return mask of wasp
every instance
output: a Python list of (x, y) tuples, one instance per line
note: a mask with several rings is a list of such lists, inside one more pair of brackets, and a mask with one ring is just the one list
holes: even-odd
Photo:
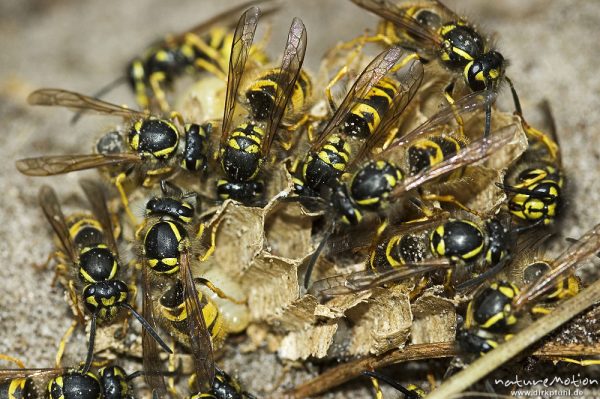
[(353, 159), (359, 160), (383, 143), (391, 127), (413, 98), (422, 80), (423, 73), (421, 63), (397, 48), (385, 50), (374, 58), (360, 74), (331, 118), (309, 149), (301, 165), (293, 168), (292, 173), (299, 169), (294, 178), (295, 190), (301, 196), (319, 196), (322, 187), (329, 185), (343, 174)]
[[(157, 108), (162, 112), (169, 112), (170, 108), (167, 99), (167, 93), (172, 87), (176, 79), (184, 75), (194, 75), (207, 72), (225, 82), (227, 71), (227, 63), (233, 35), (230, 31), (233, 27), (238, 15), (251, 5), (264, 2), (266, 0), (254, 0), (229, 9), (183, 32), (168, 35), (152, 44), (139, 55), (129, 61), (125, 69), (125, 74), (98, 91), (94, 97), (101, 97), (118, 85), (126, 82), (135, 95), (136, 102), (139, 107), (146, 110)], [(252, 58), (258, 65), (265, 64), (269, 59), (259, 47), (253, 47)], [(77, 114), (72, 121), (76, 121), (81, 114)], [(276, 7), (272, 7), (268, 12), (276, 11)]]
[(237, 93), (246, 68), (246, 64), (261, 10), (253, 6), (242, 15), (235, 30), (231, 52), (219, 155), (219, 161), (225, 177), (217, 182), (217, 193), (220, 200), (232, 199), (247, 203), (257, 200), (263, 193), (263, 183), (258, 178), (291, 97), (303, 64), (307, 38), (305, 26), (300, 19), (294, 18), (290, 28), (287, 41), (276, 80), (276, 90), (264, 124), (251, 117), (232, 129), (233, 118), (235, 113)]
[[(211, 388), (207, 391), (203, 391), (195, 393), (190, 396), (190, 399), (245, 399), (255, 399), (255, 396), (248, 392), (243, 390), (240, 384), (228, 374), (224, 371), (217, 368), (216, 370), (215, 379)], [(190, 386), (193, 386), (195, 382), (195, 374), (190, 379)]]
[[(374, 241), (369, 246), (369, 253), (366, 270), (326, 278), (315, 282), (309, 291), (323, 297), (347, 294), (366, 290), (385, 284), (403, 280), (418, 275), (452, 269), (458, 270), (460, 276), (478, 269), (498, 269), (510, 259), (513, 242), (512, 235), (500, 217), (493, 216), (484, 221), (472, 213), (461, 212), (451, 215), (447, 212), (439, 211), (424, 219), (392, 225), (386, 222), (379, 228)], [(368, 234), (355, 238), (351, 247), (361, 246), (361, 240), (368, 239)]]
[(539, 226), (549, 226), (553, 224), (558, 216), (563, 203), (564, 177), (557, 136), (556, 125), (548, 101), (542, 102), (542, 108), (550, 123), (550, 127), (547, 133), (533, 127), (524, 119), (519, 99), (511, 81), (511, 89), (516, 107), (515, 113), (521, 118), (523, 127), (528, 139), (529, 147), (516, 164), (507, 174), (504, 184), (499, 186), (508, 193), (507, 207), (509, 211), (521, 225), (520, 229), (525, 230)]
[[(171, 352), (168, 347), (146, 320), (128, 303), (130, 292), (129, 286), (117, 277), (120, 269), (117, 244), (112, 233), (113, 229), (102, 186), (90, 180), (81, 180), (80, 184), (89, 202), (95, 216), (102, 226), (102, 231), (107, 233), (103, 235), (105, 241), (101, 243), (92, 241), (88, 243), (82, 238), (77, 243), (73, 241), (69, 226), (53, 189), (48, 186), (43, 186), (39, 193), (39, 201), (44, 214), (51, 225), (62, 247), (61, 251), (77, 271), (82, 288), (79, 294), (86, 310), (91, 314), (91, 321), (88, 353), (83, 371), (87, 372), (90, 368), (93, 356), (96, 325), (98, 319), (103, 322), (109, 322), (115, 318), (121, 308), (127, 309), (135, 316), (152, 338), (161, 345), (164, 350)], [(93, 233), (87, 238), (97, 238)]]
[(550, 312), (547, 307), (548, 303), (577, 295), (579, 291), (579, 281), (573, 276), (572, 268), (581, 262), (597, 254), (600, 247), (600, 225), (596, 225), (572, 244), (553, 261), (534, 260), (523, 268), (525, 281), (532, 280), (521, 289), (511, 281), (495, 281), (478, 293), (468, 305), (464, 326), (457, 333), (457, 341), (465, 351), (483, 354), (498, 346), (498, 338), (501, 333), (505, 339), (510, 338), (510, 334), (517, 325), (524, 311), (529, 310), (535, 314), (545, 314)]
[[(461, 114), (478, 110), (489, 102), (493, 93), (489, 92), (482, 96), (479, 92), (469, 95), (455, 103), (455, 107), (447, 107), (412, 131), (400, 137), (388, 147), (378, 154), (371, 154), (363, 164), (354, 162), (355, 172), (348, 183), (338, 180), (331, 184), (330, 206), (345, 224), (356, 225), (363, 219), (362, 212), (367, 211), (382, 213), (387, 204), (409, 196), (409, 192), (444, 175), (482, 160), (507, 143), (514, 137), (514, 126), (508, 126), (498, 131), (498, 137), (490, 139), (484, 137), (469, 144), (461, 144), (452, 151), (445, 150), (443, 146), (436, 143), (459, 142), (452, 137), (463, 140), (457, 133), (457, 127), (450, 127), (446, 124), (452, 120), (457, 110)], [(414, 154), (428, 142), (436, 145), (431, 147), (438, 152), (425, 153), (420, 158)], [(308, 270), (312, 272), (312, 266), (324, 244), (322, 243), (311, 259)], [(333, 222), (329, 231), (324, 238), (327, 239), (335, 227)], [(450, 202), (458, 202), (449, 198)]]
[[(457, 76), (445, 90), (446, 97), (451, 104), (454, 102), (452, 95), (456, 80), (461, 74), (467, 88), (475, 92), (485, 90), (497, 91), (504, 77), (507, 63), (502, 54), (490, 47), (489, 39), (476, 30), (475, 26), (457, 15), (439, 1), (433, 0), (395, 4), (389, 0), (351, 0), (357, 5), (385, 19), (380, 26), (378, 38), (389, 44), (398, 44), (417, 51), (424, 60), (438, 60), (443, 67)], [(484, 136), (489, 135), (491, 128), (491, 103), (486, 108)]]
[(109, 365), (98, 370), (97, 374), (89, 371), (85, 372), (77, 369), (61, 368), (31, 369), (24, 368), (16, 369), (0, 369), (0, 396), (5, 398), (24, 399), (32, 399), (40, 397), (36, 388), (36, 380), (46, 380), (46, 397), (53, 399), (134, 399), (130, 381), (142, 374), (138, 372), (128, 375), (122, 367), (115, 365)]
[[(192, 276), (191, 266), (195, 256), (193, 241), (200, 239), (203, 231), (202, 226), (195, 231), (195, 219), (194, 201), (190, 200), (194, 193), (184, 194), (178, 187), (161, 181), (163, 196), (151, 198), (146, 205), (146, 218), (137, 234), (142, 238), (143, 272), (143, 301), (144, 315), (151, 320), (160, 320), (162, 326), (168, 330), (175, 339), (189, 349), (192, 353), (198, 382), (204, 389), (210, 387), (216, 377), (213, 356), (213, 347), (218, 346), (224, 339), (229, 331), (227, 323), (217, 305), (200, 287), (204, 286), (223, 298), (230, 298), (207, 279)], [(160, 366), (155, 342), (145, 333), (142, 337), (143, 347), (151, 355), (144, 358), (146, 363), (144, 369), (155, 371), (146, 375), (147, 382), (160, 393), (164, 388), (164, 382), (159, 374)], [(153, 298), (152, 287), (166, 287), (158, 298)], [(206, 259), (210, 253), (210, 248), (201, 259)]]
[(192, 124), (184, 124), (180, 116), (174, 113), (172, 118), (161, 118), (119, 106), (74, 92), (58, 89), (41, 89), (29, 94), (28, 103), (34, 105), (58, 106), (122, 117), (129, 122), (124, 132), (114, 131), (109, 132), (98, 141), (96, 147), (97, 153), (85, 154), (42, 156), (18, 160), (15, 165), (21, 173), (31, 176), (48, 176), (95, 168), (106, 168), (118, 191), (127, 214), (136, 226), (137, 222), (130, 209), (125, 187), (125, 181), (143, 179), (142, 185), (146, 187), (153, 185), (155, 181), (172, 175), (183, 169), (193, 173), (200, 173), (206, 169), (207, 162), (208, 140), (214, 126), (210, 123), (204, 125)]

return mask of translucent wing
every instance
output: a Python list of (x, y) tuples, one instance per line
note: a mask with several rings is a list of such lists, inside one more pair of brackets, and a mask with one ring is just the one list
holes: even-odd
[(107, 206), (107, 201), (104, 187), (99, 182), (88, 179), (81, 179), (79, 183), (83, 190), (95, 216), (97, 217), (106, 233), (105, 236), (109, 248), (114, 255), (118, 257), (118, 248), (114, 236), (114, 230), (112, 225), (111, 216)]
[(508, 144), (514, 138), (517, 127), (514, 123), (510, 125), (498, 130), (489, 138), (483, 138), (470, 144), (452, 156), (433, 166), (403, 180), (394, 190), (391, 195), (394, 197), (402, 196), (407, 192), (450, 172), (462, 167), (478, 162), (486, 158)]
[[(145, 380), (149, 386), (159, 397), (163, 397), (166, 393), (166, 388), (163, 375), (162, 366), (162, 362), (160, 358), (157, 343), (153, 337), (148, 333), (147, 329), (143, 328), (142, 333), (143, 365)], [(144, 264), (142, 271), (142, 285), (143, 317), (154, 330), (156, 330), (156, 324), (154, 315), (153, 299), (150, 290), (150, 286), (149, 265)]]
[(245, 66), (253, 40), (260, 15), (260, 10), (256, 7), (251, 7), (241, 16), (234, 33), (232, 47), (230, 56), (228, 78), (222, 129), (221, 146), (222, 148), (230, 132), (230, 127), (235, 107), (238, 90), (244, 72)]
[(202, 312), (203, 307), (200, 302), (190, 267), (190, 253), (186, 250), (182, 250), (180, 257), (180, 268), (181, 280), (183, 285), (187, 316), (188, 327), (190, 338), (190, 343), (198, 384), (201, 389), (208, 391), (212, 386), (215, 374), (215, 369), (210, 332), (208, 330)]
[(62, 174), (77, 171), (120, 164), (127, 164), (140, 163), (142, 160), (139, 155), (131, 153), (117, 153), (115, 154), (85, 154), (45, 156), (21, 159), (16, 161), (16, 167), (23, 174), (31, 176), (46, 176)]
[(557, 280), (570, 270), (574, 266), (580, 262), (600, 252), (600, 224), (598, 224), (567, 248), (552, 264), (553, 267), (551, 271), (543, 275), (537, 280), (525, 288), (514, 301), (515, 307), (518, 311), (526, 304), (536, 299), (543, 294), (555, 284)]
[(307, 35), (305, 27), (302, 21), (298, 18), (294, 18), (291, 25), (277, 80), (277, 91), (273, 107), (270, 112), (266, 135), (262, 147), (262, 156), (265, 157), (269, 151), (276, 132), (278, 128), (292, 94), (304, 60), (307, 42)]
[(69, 370), (65, 368), (20, 368), (16, 369), (0, 369), (0, 383), (11, 379), (22, 378), (52, 378), (61, 374), (68, 372)]
[(401, 88), (392, 99), (390, 109), (383, 115), (380, 123), (371, 136), (369, 136), (356, 155), (349, 164), (347, 169), (349, 172), (364, 159), (369, 155), (371, 150), (379, 146), (381, 142), (387, 135), (394, 124), (397, 123), (399, 117), (414, 97), (423, 80), (423, 68), (422, 63), (417, 59), (412, 60), (396, 74)]
[(402, 136), (383, 152), (379, 156), (384, 157), (392, 151), (398, 146), (403, 146), (408, 144), (428, 133), (455, 120), (457, 116), (461, 116), (470, 113), (483, 109), (494, 102), (496, 98), (496, 94), (491, 91), (479, 91), (467, 95), (458, 100), (452, 105), (446, 106), (422, 124), (410, 132)]
[(337, 109), (315, 142), (310, 150), (315, 151), (322, 147), (332, 133), (339, 129), (340, 125), (345, 119), (349, 113), (357, 104), (361, 100), (366, 97), (369, 92), (381, 79), (387, 75), (390, 70), (398, 61), (403, 56), (403, 52), (400, 48), (394, 47), (382, 52), (366, 67), (354, 83)]
[(50, 186), (45, 185), (40, 188), (38, 196), (39, 203), (45, 216), (51, 225), (61, 244), (65, 252), (73, 263), (77, 263), (78, 259), (78, 252), (71, 238), (68, 226), (55, 192)]
[(30, 105), (59, 106), (68, 108), (79, 111), (94, 111), (102, 114), (118, 116), (126, 118), (143, 118), (148, 116), (147, 114), (100, 100), (96, 98), (87, 96), (82, 94), (66, 90), (49, 88), (35, 90), (29, 95), (27, 100)]
[(436, 258), (417, 263), (407, 264), (395, 269), (380, 271), (367, 270), (343, 275), (339, 275), (316, 281), (310, 289), (310, 293), (323, 297), (350, 294), (368, 290), (383, 284), (397, 282), (418, 275), (446, 268), (453, 267), (451, 260), (444, 258)]

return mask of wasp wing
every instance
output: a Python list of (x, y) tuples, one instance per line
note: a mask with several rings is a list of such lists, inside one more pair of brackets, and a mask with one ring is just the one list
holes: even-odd
[(483, 160), (508, 144), (514, 139), (516, 130), (516, 125), (512, 124), (496, 131), (490, 138), (483, 138), (470, 144), (452, 156), (433, 166), (403, 180), (394, 190), (391, 195), (394, 197), (402, 196), (407, 192), (450, 172), (460, 168)]
[(111, 216), (107, 206), (107, 201), (104, 187), (99, 182), (89, 179), (82, 179), (78, 182), (82, 188), (95, 216), (97, 217), (106, 233), (105, 237), (108, 242), (108, 246), (112, 253), (118, 258), (118, 249), (114, 235), (114, 230), (111, 219)]
[(263, 157), (267, 157), (276, 132), (287, 107), (293, 91), (303, 63), (307, 44), (307, 36), (306, 29), (301, 19), (295, 17), (291, 24), (286, 45), (283, 56), (281, 65), (277, 79), (277, 91), (273, 106), (270, 111), (266, 135), (261, 149)]
[(34, 91), (28, 96), (27, 100), (30, 105), (59, 106), (68, 108), (79, 111), (94, 111), (102, 114), (118, 116), (128, 118), (143, 118), (149, 116), (145, 113), (120, 106), (92, 97), (71, 91), (61, 89), (45, 88)]
[(234, 33), (230, 57), (224, 113), (222, 127), (221, 148), (223, 148), (229, 134), (230, 127), (235, 109), (237, 95), (255, 33), (260, 15), (260, 10), (256, 7), (252, 7), (243, 13), (239, 20)]
[[(159, 356), (159, 352), (156, 340), (150, 334), (146, 328), (142, 328), (143, 367), (145, 380), (149, 386), (159, 397), (163, 397), (166, 393), (166, 386), (164, 380), (162, 368), (162, 362)], [(156, 331), (156, 324), (154, 316), (154, 312), (153, 299), (151, 294), (150, 287), (149, 265), (144, 264), (142, 270), (142, 307), (143, 317), (152, 328)]]
[(332, 133), (336, 131), (344, 121), (350, 112), (361, 100), (365, 98), (372, 88), (376, 84), (387, 75), (390, 70), (398, 61), (403, 56), (403, 51), (397, 47), (392, 47), (382, 52), (371, 61), (358, 77), (333, 115), (311, 148), (311, 151), (316, 151), (322, 147)]
[(215, 376), (215, 369), (210, 332), (208, 331), (202, 312), (203, 307), (200, 302), (189, 262), (190, 262), (190, 254), (186, 248), (181, 252), (180, 259), (180, 269), (181, 281), (183, 286), (185, 302), (187, 313), (188, 330), (190, 337), (190, 343), (198, 384), (201, 389), (207, 391), (211, 389)]
[[(436, 50), (441, 45), (442, 41), (441, 37), (437, 31), (436, 26), (430, 26), (420, 22), (407, 13), (407, 9), (401, 8), (389, 0), (350, 0), (355, 4), (375, 14), (381, 18), (396, 25), (397, 28), (406, 32), (414, 39), (420, 48), (424, 48), (430, 51)], [(419, 2), (426, 4), (436, 12), (439, 2), (428, 1), (430, 2)], [(458, 20), (447, 15), (441, 19), (454, 20)], [(412, 44), (408, 37), (406, 39), (407, 44)], [(439, 9), (440, 13), (446, 14), (445, 10)]]
[(516, 310), (521, 309), (524, 305), (536, 299), (546, 292), (558, 279), (570, 270), (573, 266), (590, 257), (597, 255), (600, 250), (600, 224), (598, 224), (567, 248), (552, 264), (553, 268), (550, 272), (546, 273), (534, 282), (523, 289), (514, 302)]
[(131, 153), (118, 153), (114, 154), (85, 154), (44, 156), (21, 159), (16, 161), (16, 167), (22, 173), (29, 176), (48, 176), (95, 168), (127, 163), (129, 164), (140, 163), (142, 160), (139, 155)]
[(422, 262), (406, 264), (398, 268), (387, 270), (367, 270), (343, 275), (339, 275), (316, 281), (310, 289), (310, 293), (322, 297), (326, 297), (356, 293), (371, 289), (380, 286), (384, 284), (397, 282), (414, 276), (442, 269), (453, 267), (452, 263), (447, 258), (435, 258), (426, 260)]
[(39, 203), (45, 216), (51, 225), (61, 244), (65, 252), (73, 263), (77, 263), (78, 259), (78, 252), (71, 238), (68, 226), (55, 192), (50, 186), (45, 185), (40, 188), (38, 196)]
[(393, 125), (398, 122), (399, 117), (414, 97), (423, 80), (424, 73), (422, 64), (418, 59), (408, 60), (406, 67), (405, 65), (396, 75), (401, 88), (394, 95), (391, 101), (391, 105), (387, 112), (382, 116), (382, 120), (373, 133), (365, 142), (361, 147), (357, 154), (349, 164), (347, 169), (349, 172), (364, 159), (368, 156), (373, 148), (377, 148), (381, 143), (382, 139), (386, 138)]

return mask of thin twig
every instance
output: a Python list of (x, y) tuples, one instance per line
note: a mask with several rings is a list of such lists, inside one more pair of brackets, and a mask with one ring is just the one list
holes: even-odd
[(593, 304), (600, 300), (600, 279), (584, 290), (578, 295), (566, 301), (549, 314), (532, 323), (508, 341), (475, 361), (467, 368), (451, 377), (429, 395), (427, 399), (441, 399), (462, 392), (494, 370), (520, 353), (525, 349)]

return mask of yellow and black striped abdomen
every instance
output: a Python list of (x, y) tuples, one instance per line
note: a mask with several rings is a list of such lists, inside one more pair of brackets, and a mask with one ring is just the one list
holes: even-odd
[[(188, 313), (186, 308), (182, 284), (178, 279), (160, 298), (158, 306), (161, 317), (167, 324), (167, 328), (175, 333), (175, 338), (184, 345), (189, 345)], [(206, 297), (199, 289), (197, 291), (203, 319), (210, 334), (213, 346), (218, 346), (224, 339), (227, 333), (223, 319), (218, 308), (211, 299)]]
[[(280, 75), (279, 69), (270, 69), (259, 75), (246, 91), (245, 95), (253, 118), (258, 121), (266, 120), (269, 116), (275, 104), (275, 99), (279, 91), (284, 89), (279, 86), (278, 82)], [(286, 114), (294, 114), (299, 112), (305, 108), (307, 101), (312, 96), (312, 82), (310, 76), (302, 69), (296, 81), (287, 106)]]
[(69, 229), (70, 238), (77, 248), (81, 249), (88, 246), (94, 246), (102, 244), (105, 242), (104, 231), (101, 224), (93, 215), (86, 213), (76, 213), (66, 217), (66, 223)]
[(454, 155), (464, 147), (463, 143), (450, 136), (434, 136), (429, 138), (425, 138), (417, 141), (408, 148), (407, 153), (409, 168), (409, 175), (415, 175), (437, 164)]
[(407, 234), (402, 236), (398, 235), (393, 236), (377, 245), (370, 255), (370, 267), (374, 270), (389, 270), (393, 268), (397, 268), (407, 263), (413, 263), (421, 261), (426, 257), (427, 251), (426, 242), (418, 235)]
[(31, 378), (14, 378), (0, 384), (0, 399), (28, 399), (34, 397), (35, 389), (33, 381)]
[(379, 125), (384, 115), (390, 108), (394, 97), (399, 89), (398, 82), (390, 78), (385, 77), (375, 84), (364, 98), (359, 99), (358, 103), (353, 107), (345, 119), (342, 129), (344, 133), (350, 136), (355, 137), (365, 138), (371, 135)]

